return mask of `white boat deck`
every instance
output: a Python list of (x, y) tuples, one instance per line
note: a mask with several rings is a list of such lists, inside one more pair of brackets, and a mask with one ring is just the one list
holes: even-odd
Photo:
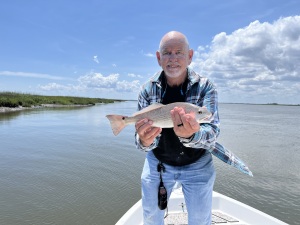
[[(241, 223), (238, 219), (232, 217), (220, 211), (213, 211), (212, 214), (212, 225), (216, 224), (229, 225), (246, 225), (245, 223)], [(165, 219), (165, 225), (188, 225), (187, 220), (188, 215), (186, 212), (183, 212), (179, 213), (170, 213)]]
[[(213, 192), (212, 213), (212, 225), (280, 225), (289, 225), (275, 218), (249, 206), (233, 199), (216, 192)], [(188, 225), (188, 215), (183, 195), (181, 188), (174, 189), (169, 200), (168, 205), (168, 214), (165, 220), (165, 225)], [(143, 225), (142, 206), (141, 199), (133, 207), (129, 209), (117, 223), (116, 225)]]

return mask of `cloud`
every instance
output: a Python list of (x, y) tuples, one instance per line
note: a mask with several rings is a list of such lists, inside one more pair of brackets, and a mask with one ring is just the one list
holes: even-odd
[(104, 76), (100, 73), (95, 73), (93, 72), (83, 76), (78, 77), (78, 84), (70, 84), (66, 85), (55, 83), (51, 83), (44, 85), (39, 85), (39, 89), (46, 91), (79, 91), (83, 92), (88, 91), (105, 91), (110, 92), (114, 91), (123, 92), (139, 92), (141, 84), (139, 80), (129, 81), (123, 80), (119, 81), (119, 74), (111, 74), (107, 76)]
[(93, 57), (93, 61), (95, 61), (98, 65), (99, 63), (98, 56), (96, 55), (94, 56)]
[(70, 91), (74, 89), (75, 88), (71, 85), (63, 85), (55, 83), (50, 83), (46, 85), (41, 85), (37, 86), (40, 87), (38, 88), (44, 91)]
[(132, 73), (128, 73), (128, 76), (134, 78), (143, 78), (143, 76), (134, 74)]
[(119, 79), (119, 74), (111, 74), (107, 76), (103, 76), (102, 74), (98, 73), (90, 73), (90, 74), (80, 77), (78, 80), (80, 84), (79, 86), (88, 89), (88, 88), (97, 89), (114, 89), (123, 92), (134, 92), (139, 90), (140, 88), (140, 83), (138, 80), (130, 81), (122, 80), (121, 82)]
[(152, 53), (145, 53), (144, 55), (148, 57), (152, 57), (150, 58), (156, 57), (156, 55)]
[(68, 78), (63, 77), (59, 76), (55, 76), (47, 74), (34, 73), (24, 72), (7, 71), (0, 71), (0, 76), (10, 76), (25, 77), (38, 78), (42, 79), (59, 80), (67, 80)]
[(298, 83), (300, 82), (300, 16), (294, 16), (279, 19), (273, 23), (262, 23), (258, 21), (252, 22), (249, 26), (235, 31), (231, 34), (227, 34), (224, 32), (217, 34), (213, 39), (211, 46), (201, 46), (195, 51), (194, 60), (191, 66), (205, 76), (211, 78), (220, 87), (222, 91), (228, 91), (232, 90), (254, 94), (280, 95), (287, 92), (296, 93), (300, 92)]
[(116, 90), (124, 92), (128, 92), (139, 91), (140, 89), (140, 82), (137, 80), (135, 80), (131, 82), (123, 80), (123, 81), (118, 82), (116, 86)]
[(89, 88), (115, 88), (118, 81), (119, 74), (112, 74), (106, 77), (99, 73), (90, 73), (90, 74), (83, 76), (79, 77), (78, 80), (81, 86)]
[(156, 56), (155, 52), (154, 54), (150, 52), (146, 53), (145, 54), (144, 50), (140, 50), (140, 54), (144, 55), (144, 56), (152, 58), (156, 57)]

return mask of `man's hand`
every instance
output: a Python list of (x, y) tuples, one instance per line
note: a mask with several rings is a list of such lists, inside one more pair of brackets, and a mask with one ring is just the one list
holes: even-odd
[(198, 122), (196, 121), (195, 116), (193, 113), (188, 113), (190, 114), (185, 113), (184, 109), (180, 107), (175, 107), (172, 111), (171, 109), (171, 114), (174, 126), (174, 131), (177, 136), (184, 138), (188, 138), (192, 136), (192, 135), (200, 130), (200, 126)]
[(145, 119), (138, 121), (135, 125), (136, 131), (139, 136), (140, 141), (143, 146), (146, 147), (150, 146), (154, 141), (155, 138), (161, 133), (162, 129), (157, 127), (152, 127), (153, 122), (152, 121), (147, 119)]

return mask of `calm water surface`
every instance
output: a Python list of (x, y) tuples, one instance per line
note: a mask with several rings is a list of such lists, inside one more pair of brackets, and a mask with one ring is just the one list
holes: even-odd
[[(128, 115), (132, 114), (136, 108), (136, 102), (125, 102), (75, 109), (46, 109), (26, 111), (0, 115), (0, 225), (39, 225), (43, 224), (68, 225), (113, 225), (134, 203), (140, 199), (140, 176), (145, 154), (135, 149), (133, 135), (133, 126), (125, 128), (118, 137), (114, 137), (105, 115), (113, 113)], [(299, 168), (300, 156), (299, 123), (300, 107), (229, 104), (220, 104), (221, 134), (218, 141), (234, 152), (248, 164), (254, 174), (253, 178), (247, 176), (216, 159), (214, 160), (217, 172), (215, 190), (259, 209), (292, 225), (300, 225), (300, 177)]]

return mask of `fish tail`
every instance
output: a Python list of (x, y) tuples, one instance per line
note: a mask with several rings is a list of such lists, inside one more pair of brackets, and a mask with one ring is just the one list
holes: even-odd
[(126, 125), (125, 120), (126, 117), (121, 115), (106, 115), (106, 116), (110, 122), (112, 130), (115, 136), (117, 136), (122, 130)]

